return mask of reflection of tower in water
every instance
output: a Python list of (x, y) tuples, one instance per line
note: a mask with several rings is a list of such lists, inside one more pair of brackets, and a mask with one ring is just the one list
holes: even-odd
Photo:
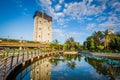
[(38, 61), (31, 65), (31, 70), (32, 68), (31, 73), (31, 80), (50, 80), (51, 76), (50, 78), (51, 74), (51, 66), (50, 61), (49, 63), (50, 58), (45, 58), (43, 59)]

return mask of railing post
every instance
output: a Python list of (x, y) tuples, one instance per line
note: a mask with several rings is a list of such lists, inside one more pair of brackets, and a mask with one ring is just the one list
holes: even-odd
[(31, 58), (31, 52), (30, 50), (29, 58)]
[(31, 50), (31, 59), (33, 56), (33, 54)]
[(37, 51), (35, 51), (35, 58), (37, 54)]
[(27, 51), (27, 59), (29, 59), (29, 51)]
[(36, 51), (34, 51), (34, 58), (36, 55)]
[(13, 54), (11, 58), (10, 70), (11, 69), (12, 69), (13, 62), (14, 56), (14, 51)]
[(33, 55), (34, 53), (34, 58), (36, 55), (36, 51), (34, 51)]
[(38, 54), (39, 57), (39, 50), (37, 54)]
[(2, 69), (2, 79), (4, 80), (4, 79), (6, 72), (7, 59), (8, 56), (6, 51), (5, 54), (3, 51), (4, 55), (4, 63)]
[(24, 53), (23, 51), (22, 61), (24, 62)]
[(42, 54), (42, 50), (41, 49), (40, 54)]
[(36, 56), (40, 56), (38, 54), (38, 52), (37, 50)]
[(34, 51), (32, 51), (31, 54), (31, 58), (33, 58), (34, 54), (33, 55)]
[(19, 57), (19, 52), (17, 55), (17, 63), (18, 65)]
[(35, 56), (36, 58), (37, 51), (35, 51)]
[(36, 56), (38, 56), (38, 52), (40, 51), (37, 51)]
[(47, 47), (45, 47), (45, 52), (47, 55)]

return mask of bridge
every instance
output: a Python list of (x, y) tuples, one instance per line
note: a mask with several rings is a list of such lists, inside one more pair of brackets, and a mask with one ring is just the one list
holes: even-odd
[(6, 80), (10, 74), (12, 74), (16, 68), (22, 68), (20, 67), (18, 66), (24, 66), (28, 63), (30, 63), (37, 59), (40, 59), (41, 58), (50, 56), (55, 55), (61, 54), (64, 52), (60, 51), (62, 52), (58, 51), (47, 51), (35, 50), (33, 51), (16, 51), (12, 52), (2, 51), (0, 54), (3, 54), (1, 55), (0, 56), (0, 80)]

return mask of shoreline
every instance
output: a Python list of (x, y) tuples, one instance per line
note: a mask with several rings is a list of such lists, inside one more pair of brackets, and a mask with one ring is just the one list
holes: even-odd
[(105, 54), (94, 52), (87, 52), (95, 56), (105, 57), (109, 58), (118, 59), (120, 60), (120, 54)]
[(71, 52), (67, 51), (62, 54), (77, 54), (79, 52)]
[[(90, 54), (95, 56), (106, 57), (106, 58), (119, 59), (120, 61), (120, 54), (113, 54), (115, 53), (111, 54), (104, 54), (97, 52), (86, 52), (84, 53)], [(64, 52), (64, 54), (78, 54), (78, 52), (71, 52), (68, 51)], [(83, 53), (85, 52), (80, 52)]]

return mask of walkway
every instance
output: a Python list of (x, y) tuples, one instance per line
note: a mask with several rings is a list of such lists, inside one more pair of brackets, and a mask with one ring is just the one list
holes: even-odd
[(63, 53), (61, 52), (50, 52), (46, 51), (48, 52), (36, 51), (30, 52), (24, 51), (26, 52), (18, 53), (9, 53), (5, 52), (3, 56), (5, 57), (2, 59), (0, 59), (0, 80), (5, 80), (8, 75), (9, 75), (12, 70), (15, 70), (13, 69), (22, 63), (24, 65), (26, 61), (31, 60), (32, 62), (34, 58), (38, 58), (39, 60), (40, 57), (44, 57), (56, 54)]

